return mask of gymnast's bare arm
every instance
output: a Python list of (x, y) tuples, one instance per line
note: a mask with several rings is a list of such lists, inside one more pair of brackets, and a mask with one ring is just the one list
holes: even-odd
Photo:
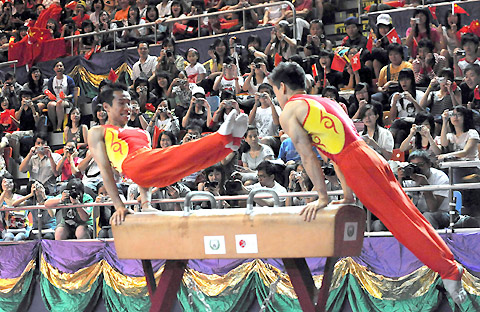
[(315, 219), (315, 216), (318, 209), (322, 209), (328, 205), (329, 201), (326, 188), (325, 179), (321, 165), (315, 153), (313, 152), (310, 138), (302, 125), (308, 111), (308, 107), (304, 101), (296, 101), (285, 106), (280, 118), (280, 122), (283, 128), (291, 139), (297, 151), (301, 157), (302, 163), (314, 186), (314, 190), (318, 193), (319, 199), (316, 201), (310, 203), (301, 211), (301, 215), (305, 215), (305, 220), (308, 221)]

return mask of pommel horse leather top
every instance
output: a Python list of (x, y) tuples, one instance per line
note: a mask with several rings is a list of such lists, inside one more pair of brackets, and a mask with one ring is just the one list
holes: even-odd
[[(359, 255), (362, 247), (365, 224), (365, 213), (361, 208), (350, 205), (332, 205), (318, 211), (315, 220), (307, 223), (299, 213), (302, 207), (256, 207), (251, 214), (246, 214), (246, 209), (220, 209), (196, 210), (187, 216), (182, 212), (139, 213), (127, 216), (122, 226), (113, 226), (116, 250), (120, 259), (172, 259), (255, 258), (339, 257)], [(138, 245), (139, 237), (143, 243)]]
[[(365, 211), (357, 206), (349, 205), (331, 205), (318, 211), (315, 220), (307, 223), (299, 213), (302, 207), (270, 207), (250, 209), (216, 209), (179, 212), (139, 213), (127, 215), (124, 223), (119, 226), (112, 226), (116, 249), (119, 259), (142, 259), (143, 266), (152, 303), (150, 311), (158, 312), (171, 311), (188, 259), (237, 258), (282, 258), (286, 269), (303, 311), (325, 311), (333, 270), (337, 257), (359, 255), (362, 247), (365, 228)], [(314, 302), (316, 290), (310, 270), (306, 264), (305, 257), (327, 257), (323, 279), (316, 304)], [(151, 264), (150, 259), (167, 259), (157, 288)], [(137, 243), (141, 237), (142, 244)]]

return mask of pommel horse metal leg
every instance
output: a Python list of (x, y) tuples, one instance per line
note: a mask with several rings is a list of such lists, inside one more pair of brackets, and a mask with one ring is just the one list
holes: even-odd
[(333, 273), (334, 266), (338, 258), (334, 257), (328, 257), (325, 265), (324, 274), (321, 287), (319, 291), (317, 304), (315, 306), (313, 301), (316, 288), (310, 271), (304, 258), (284, 258), (283, 261), (291, 282), (299, 301), (301, 307), (304, 312), (322, 312), (326, 310), (326, 305), (329, 293), (330, 285)]
[(166, 260), (163, 273), (162, 274), (158, 286), (156, 285), (150, 260), (142, 260), (142, 264), (144, 269), (151, 302), (150, 312), (166, 312), (171, 311), (175, 301), (187, 264), (188, 260)]

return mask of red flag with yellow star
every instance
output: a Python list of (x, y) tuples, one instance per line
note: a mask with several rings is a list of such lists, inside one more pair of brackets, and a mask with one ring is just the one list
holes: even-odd
[(465, 15), (469, 16), (469, 13), (464, 9), (457, 4), (456, 3), (452, 3), (452, 12), (454, 16), (455, 12), (457, 14), (467, 14)]

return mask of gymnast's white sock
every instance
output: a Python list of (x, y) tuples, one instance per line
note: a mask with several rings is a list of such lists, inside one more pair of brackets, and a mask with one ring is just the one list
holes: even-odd
[(232, 110), (227, 116), (225, 119), (225, 120), (217, 131), (218, 133), (222, 135), (227, 136), (231, 135), (233, 130), (235, 126), (235, 119), (237, 116), (237, 112), (236, 110)]
[(464, 288), (463, 287), (461, 280), (461, 275), (462, 277), (464, 268), (460, 265), (457, 265), (460, 273), (460, 280), (442, 279), (444, 286), (446, 290), (452, 298), (455, 303), (460, 306), (466, 299), (467, 298), (467, 294)]

